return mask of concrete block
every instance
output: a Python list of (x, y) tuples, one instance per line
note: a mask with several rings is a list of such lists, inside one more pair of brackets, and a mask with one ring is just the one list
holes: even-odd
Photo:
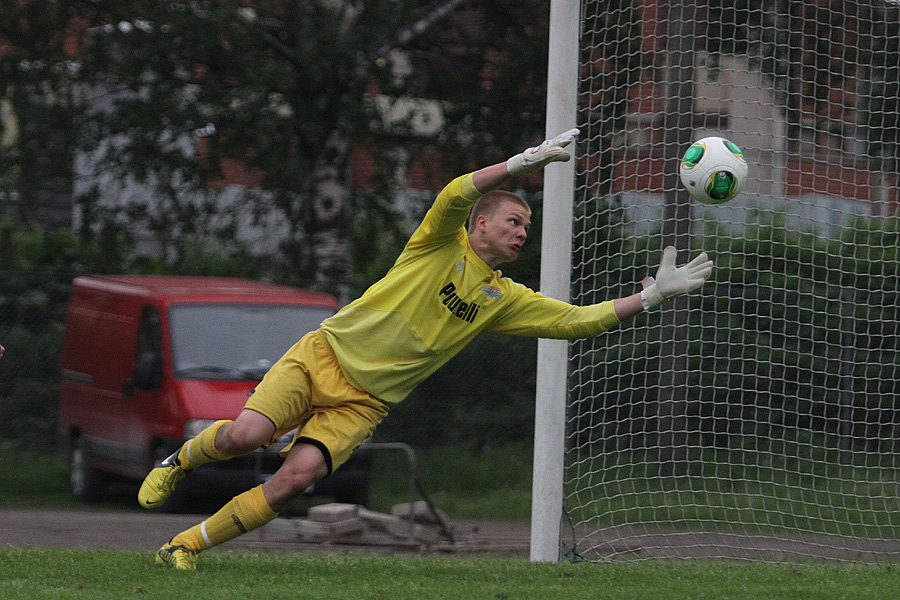
[(307, 515), (308, 520), (320, 522), (331, 523), (343, 521), (354, 518), (358, 515), (359, 506), (354, 504), (338, 503), (329, 503), (309, 508)]
[(388, 533), (398, 540), (411, 540), (428, 545), (437, 542), (443, 537), (440, 528), (434, 525), (426, 525), (415, 523), (411, 523), (407, 520), (398, 520), (388, 525), (387, 528)]
[(332, 522), (315, 521), (308, 519), (300, 519), (296, 520), (296, 532), (298, 537), (303, 540), (312, 541), (318, 541), (333, 540), (339, 538), (362, 533), (365, 527), (365, 522), (357, 517), (345, 520)]
[(409, 521), (411, 517), (414, 522), (422, 524), (434, 524), (441, 525), (441, 520), (434, 516), (436, 512), (438, 516), (445, 523), (450, 523), (447, 515), (438, 509), (433, 509), (424, 501), (418, 501), (413, 503), (406, 503), (395, 505), (391, 508), (391, 514), (398, 517), (403, 520)]

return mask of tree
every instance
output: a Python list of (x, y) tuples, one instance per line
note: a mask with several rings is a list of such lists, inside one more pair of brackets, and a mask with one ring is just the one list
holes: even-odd
[[(106, 15), (107, 23), (94, 29), (77, 78), (89, 93), (78, 138), (99, 173), (120, 182), (133, 181), (153, 190), (152, 200), (136, 195), (128, 207), (128, 221), (154, 232), (171, 255), (182, 257), (197, 230), (217, 228), (226, 242), (249, 206), (254, 219), (275, 213), (287, 231), (281, 250), (289, 279), (349, 298), (350, 256), (354, 203), (375, 194), (383, 209), (399, 185), (400, 167), (416, 167), (435, 183), (462, 171), (451, 168), (494, 159), (541, 132), (545, 51), (545, 11), (539, 2), (441, 0), (424, 4), (413, 0), (337, 2), (329, 0), (248, 4), (236, 1), (184, 2), (80, 0), (95, 13)], [(256, 185), (236, 205), (243, 213), (226, 218), (219, 197), (228, 166), (238, 165)], [(352, 162), (360, 147), (376, 166), (367, 191), (355, 185)], [(79, 199), (89, 222), (104, 219), (98, 188), (88, 188)], [(443, 126), (430, 137), (416, 137), (436, 106)], [(488, 118), (499, 116), (491, 127)]]
[(32, 222), (37, 218), (55, 228), (68, 228), (71, 220), (74, 98), (69, 80), (76, 63), (72, 63), (73, 50), (78, 44), (78, 35), (67, 28), (78, 18), (72, 7), (52, 0), (0, 0), (0, 205), (20, 223)]
[[(67, 275), (88, 271), (219, 272), (229, 256), (246, 255), (233, 233), (248, 216), (284, 222), (287, 234), (274, 260), (248, 262), (250, 270), (230, 273), (321, 287), (344, 294), (349, 281), (347, 245), (351, 245), (357, 292), (384, 273), (439, 188), (452, 176), (506, 157), (543, 138), (548, 6), (537, 0), (476, 0), (424, 3), (415, 1), (254, 3), (252, 11), (241, 1), (157, 2), (97, 0), (0, 0), (0, 88), (21, 130), (30, 121), (29, 110), (44, 105), (67, 119), (55, 172), (64, 174), (68, 194), (76, 194), (82, 216), (73, 247), (88, 249), (88, 256), (65, 248), (57, 258), (73, 257), (58, 269)], [(522, 375), (505, 387), (496, 373), (470, 372), (470, 389), (482, 389), (482, 379), (524, 406), (519, 431), (528, 424), (534, 356), (521, 341), (493, 338), (460, 359), (482, 365), (481, 357), (508, 354), (496, 345), (514, 347)], [(4, 188), (34, 195), (10, 235), (44, 203), (41, 190), (51, 179), (35, 172), (18, 176), (36, 164), (19, 149), (47, 137), (38, 132), (33, 139), (11, 136), (17, 146), (0, 156)], [(237, 164), (252, 185), (230, 214), (221, 201), (226, 171)], [(140, 262), (126, 255), (129, 238), (149, 231), (159, 242), (161, 260)], [(534, 287), (537, 282), (537, 240), (531, 254), (503, 271)], [(437, 379), (409, 409), (431, 414), (438, 393), (459, 404)], [(105, 205), (99, 193), (103, 182), (121, 184), (122, 203)], [(517, 180), (539, 215), (538, 177)], [(404, 210), (397, 209), (398, 188), (404, 188), (409, 174), (423, 194), (407, 194)], [(365, 159), (365, 180), (352, 179), (351, 161)], [(78, 156), (82, 177), (76, 178), (71, 165)], [(504, 428), (484, 428), (482, 440)]]

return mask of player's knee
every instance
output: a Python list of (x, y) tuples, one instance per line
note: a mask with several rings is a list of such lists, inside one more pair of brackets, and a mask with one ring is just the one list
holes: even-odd
[(216, 439), (216, 447), (222, 452), (232, 456), (239, 456), (253, 451), (265, 444), (269, 441), (269, 435), (264, 432), (260, 432), (252, 428), (247, 427), (238, 422), (228, 423), (221, 428)]
[(311, 468), (305, 468), (292, 465), (285, 469), (284, 479), (292, 495), (299, 495), (305, 491), (317, 481), (325, 475)]
[(306, 465), (292, 464), (286, 461), (263, 486), (267, 501), (273, 511), (278, 512), (284, 509), (291, 500), (304, 492), (319, 479), (324, 476), (325, 472)]
[(321, 451), (313, 446), (298, 443), (291, 451), (288, 457), (276, 474), (293, 495), (302, 493), (317, 481), (327, 475), (328, 469)]

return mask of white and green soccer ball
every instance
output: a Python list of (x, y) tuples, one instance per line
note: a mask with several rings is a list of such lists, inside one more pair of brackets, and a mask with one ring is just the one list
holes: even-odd
[(701, 139), (693, 143), (684, 154), (680, 168), (680, 177), (683, 184), (692, 197), (705, 204), (720, 204), (735, 198), (743, 190), (748, 174), (748, 166), (740, 148), (729, 140), (714, 136)]

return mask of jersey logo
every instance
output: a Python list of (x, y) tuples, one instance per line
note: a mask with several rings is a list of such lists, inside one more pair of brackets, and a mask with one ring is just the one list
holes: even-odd
[(452, 315), (469, 323), (473, 323), (480, 307), (474, 302), (468, 303), (462, 300), (455, 292), (456, 289), (454, 284), (450, 282), (441, 289), (439, 293), (443, 305), (450, 311)]
[(485, 295), (494, 300), (498, 300), (501, 298), (502, 294), (501, 290), (493, 286), (487, 285), (482, 288), (481, 293)]

